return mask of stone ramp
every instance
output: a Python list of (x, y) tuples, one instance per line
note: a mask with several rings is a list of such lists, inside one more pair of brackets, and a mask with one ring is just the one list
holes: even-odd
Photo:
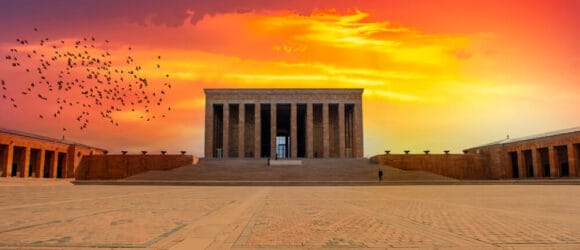
[(220, 159), (201, 159), (197, 165), (189, 165), (166, 171), (151, 171), (125, 178), (126, 181), (168, 181), (168, 183), (179, 181), (199, 181), (210, 182), (214, 181), (223, 182), (231, 181), (240, 182), (285, 182), (289, 184), (295, 184), (320, 181), (331, 183), (341, 182), (364, 183), (378, 181), (377, 171), (380, 166), (383, 171), (383, 180), (397, 182), (401, 181), (412, 182), (417, 181), (422, 182), (457, 181), (454, 179), (422, 171), (407, 171), (371, 163), (365, 159), (304, 159), (302, 166), (267, 166), (267, 159), (230, 159), (226, 160)]

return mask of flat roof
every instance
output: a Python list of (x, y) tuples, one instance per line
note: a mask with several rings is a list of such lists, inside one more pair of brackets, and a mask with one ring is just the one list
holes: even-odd
[(104, 150), (106, 149), (103, 149), (78, 143), (71, 141), (63, 140), (49, 137), (30, 133), (26, 132), (9, 129), (4, 128), (0, 128), (0, 132), (3, 133), (21, 136), (39, 140), (48, 141), (50, 142), (63, 144), (68, 145), (76, 145), (105, 151)]
[(515, 138), (508, 138), (501, 140), (478, 146), (467, 149), (466, 150), (474, 149), (479, 148), (497, 145), (503, 145), (508, 144), (525, 141), (537, 139), (539, 139), (571, 133), (580, 132), (580, 126), (576, 127), (559, 130), (538, 134), (523, 137)]
[(204, 89), (204, 94), (227, 94), (236, 95), (245, 94), (250, 95), (255, 94), (259, 95), (268, 94), (282, 94), (286, 95), (291, 94), (358, 94), (362, 95), (365, 89), (361, 88), (241, 88), (237, 89), (231, 88), (227, 88), (223, 89)]

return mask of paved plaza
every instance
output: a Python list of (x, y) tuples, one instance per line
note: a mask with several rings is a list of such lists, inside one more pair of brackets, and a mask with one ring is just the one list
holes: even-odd
[(350, 248), (400, 249), (580, 249), (580, 185), (460, 185), (317, 187), (214, 187), (192, 186), (118, 186), (88, 185), (76, 186), (65, 181), (41, 180), (1, 179), (0, 184), (0, 249), (86, 249), (101, 248), (154, 249), (299, 249)]

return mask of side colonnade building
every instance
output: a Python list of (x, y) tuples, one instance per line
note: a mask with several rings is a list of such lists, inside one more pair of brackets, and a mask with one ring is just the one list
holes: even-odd
[(363, 158), (362, 95), (364, 89), (205, 89), (206, 102), (205, 119), (205, 158)]
[(104, 154), (105, 150), (76, 143), (18, 131), (0, 128), (0, 176), (5, 177), (23, 177), (46, 178), (74, 178), (76, 168), (84, 155)]
[(489, 159), (490, 173), (490, 177), (495, 179), (528, 178), (547, 178), (570, 177), (580, 177), (580, 127), (577, 127), (530, 136), (511, 139), (508, 138), (503, 140), (480, 146), (464, 150), (466, 154), (477, 154), (485, 156)]

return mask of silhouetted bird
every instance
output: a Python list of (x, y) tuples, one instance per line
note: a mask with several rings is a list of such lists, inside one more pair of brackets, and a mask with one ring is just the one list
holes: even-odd
[[(71, 42), (73, 46), (66, 46), (66, 40), (62, 39), (53, 41), (47, 37), (39, 41), (39, 45), (44, 47), (40, 53), (33, 48), (32, 53), (19, 52), (16, 48), (10, 48), (10, 54), (5, 57), (9, 65), (16, 69), (24, 65), (25, 67), (22, 71), (35, 81), (21, 91), (22, 95), (27, 96), (34, 93), (40, 99), (47, 101), (49, 96), (58, 104), (56, 111), (51, 114), (56, 118), (64, 111), (64, 107), (79, 107), (80, 116), (77, 116), (77, 121), (81, 124), (80, 128), (85, 129), (89, 123), (89, 119), (85, 118), (91, 109), (101, 109), (100, 115), (116, 126), (119, 126), (118, 122), (114, 122), (113, 114), (129, 107), (133, 112), (138, 108), (146, 111), (149, 117), (141, 117), (148, 121), (155, 119), (154, 110), (148, 106), (157, 93), (154, 88), (155, 84), (151, 85), (145, 77), (140, 77), (139, 73), (144, 69), (142, 65), (134, 65), (134, 70), (126, 71), (115, 68), (110, 52), (98, 46), (97, 40), (93, 35), (82, 39)], [(23, 38), (15, 39), (19, 46), (28, 46), (28, 40)], [(80, 99), (75, 101), (62, 99), (59, 97), (80, 95)], [(132, 66), (135, 62), (135, 58), (127, 56), (126, 63)], [(14, 98), (10, 98), (14, 108), (18, 107)], [(6, 91), (6, 83), (2, 79), (2, 90)], [(134, 76), (124, 80), (124, 73)], [(156, 103), (158, 107), (163, 103), (161, 98)], [(10, 97), (3, 93), (2, 97), (6, 100)], [(171, 88), (171, 84), (163, 83), (166, 87)], [(27, 60), (18, 60), (20, 55)], [(161, 65), (156, 62), (155, 66), (159, 69)], [(165, 91), (161, 90), (158, 92), (165, 95)], [(32, 75), (30, 69), (36, 69)], [(40, 113), (39, 117), (43, 119), (44, 115)], [(33, 32), (38, 32), (36, 26)], [(109, 39), (103, 42), (110, 43)], [(156, 58), (161, 59), (160, 54)], [(128, 47), (129, 52), (133, 49)]]

